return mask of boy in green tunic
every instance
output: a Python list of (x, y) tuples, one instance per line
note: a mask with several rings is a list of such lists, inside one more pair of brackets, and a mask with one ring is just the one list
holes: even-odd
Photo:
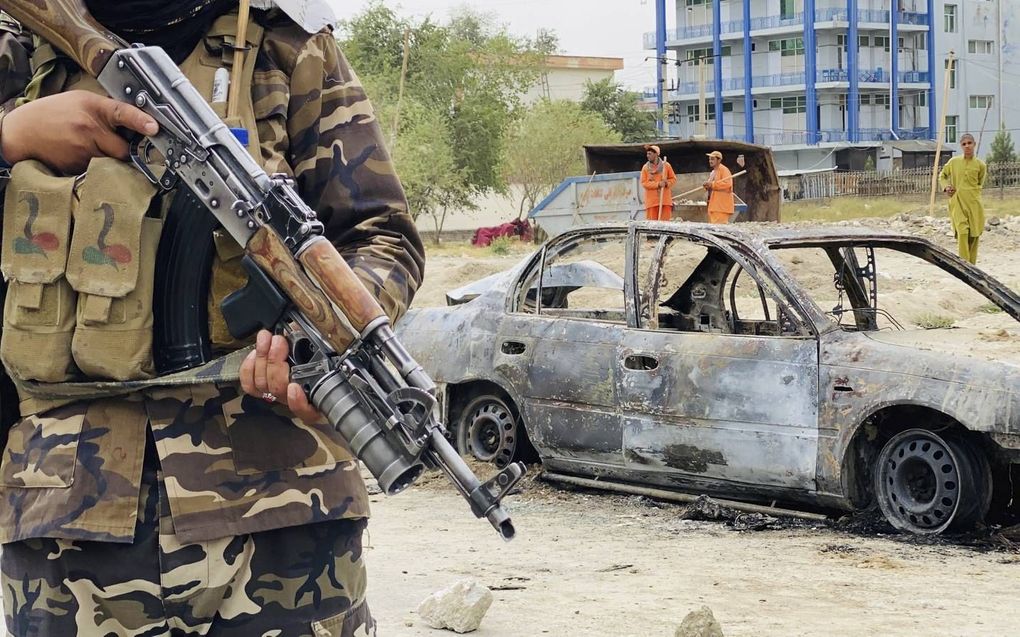
[(960, 144), (964, 156), (952, 158), (943, 168), (940, 175), (940, 184), (943, 190), (950, 198), (949, 207), (951, 220), (958, 242), (960, 257), (976, 265), (979, 239), (985, 225), (985, 216), (981, 195), (987, 173), (986, 164), (974, 156), (976, 143), (973, 136), (968, 133), (961, 137)]

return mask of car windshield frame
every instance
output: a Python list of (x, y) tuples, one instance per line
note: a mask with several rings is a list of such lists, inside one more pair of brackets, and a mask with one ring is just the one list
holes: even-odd
[(948, 251), (922, 238), (906, 236), (856, 236), (821, 236), (789, 238), (768, 238), (763, 241), (767, 258), (777, 275), (786, 279), (800, 291), (798, 298), (804, 303), (810, 305), (820, 332), (836, 330), (845, 331), (845, 326), (834, 321), (821, 308), (804, 288), (795, 272), (778, 258), (777, 252), (805, 248), (821, 248), (888, 249), (918, 258), (936, 267), (960, 281), (1001, 309), (1020, 323), (1020, 296), (1010, 288), (990, 275)]

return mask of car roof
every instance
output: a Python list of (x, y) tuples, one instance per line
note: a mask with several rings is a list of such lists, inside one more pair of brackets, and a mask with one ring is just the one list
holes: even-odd
[(633, 227), (639, 230), (669, 230), (697, 236), (712, 237), (742, 241), (747, 243), (762, 242), (768, 245), (797, 244), (846, 240), (872, 240), (894, 242), (929, 243), (925, 239), (912, 235), (862, 226), (832, 225), (787, 224), (747, 222), (735, 224), (716, 224), (685, 222), (634, 221), (625, 223), (606, 223), (575, 228), (563, 234), (582, 234), (593, 231), (627, 230)]

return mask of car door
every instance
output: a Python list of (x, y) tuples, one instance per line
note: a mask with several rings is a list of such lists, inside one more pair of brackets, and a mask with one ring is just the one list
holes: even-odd
[(681, 481), (729, 486), (737, 493), (745, 484), (797, 489), (814, 489), (817, 444), (818, 356), (817, 340), (756, 269), (728, 246), (716, 240), (665, 233), (638, 234), (635, 243), (638, 252), (634, 286), (638, 310), (637, 327), (623, 331), (619, 364), (624, 457), (628, 467), (671, 482)]
[(543, 257), (522, 275), (505, 329), (500, 331), (499, 357), (505, 373), (517, 374), (529, 436), (547, 466), (586, 472), (603, 464), (621, 465), (622, 437), (617, 393), (619, 345), (628, 323), (627, 294), (627, 232), (623, 229), (607, 232), (586, 231), (567, 235), (549, 245)]

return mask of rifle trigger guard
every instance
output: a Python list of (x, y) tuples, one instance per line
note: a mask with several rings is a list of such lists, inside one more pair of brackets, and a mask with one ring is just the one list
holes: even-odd
[(168, 168), (161, 178), (157, 177), (149, 167), (150, 155), (153, 145), (147, 137), (138, 134), (130, 142), (130, 157), (133, 164), (152, 184), (165, 192), (175, 188), (179, 180), (178, 175)]

